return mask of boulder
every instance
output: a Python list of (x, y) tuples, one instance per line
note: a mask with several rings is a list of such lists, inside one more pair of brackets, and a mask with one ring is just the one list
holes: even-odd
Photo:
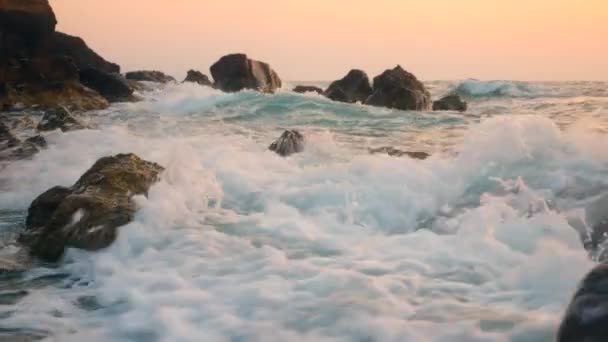
[(304, 144), (305, 142), (304, 137), (299, 131), (295, 130), (287, 130), (274, 142), (269, 146), (269, 150), (273, 151), (279, 155), (284, 157), (296, 153), (302, 152), (304, 148)]
[(54, 130), (59, 129), (64, 132), (86, 128), (77, 119), (72, 116), (67, 108), (60, 106), (54, 108), (47, 110), (44, 114), (42, 119), (39, 123), (37, 129), (40, 131), (50, 131)]
[(208, 77), (199, 71), (195, 70), (189, 70), (186, 77), (183, 82), (188, 82), (197, 83), (204, 86), (212, 86), (212, 82), (210, 81)]
[(0, 0), (0, 30), (7, 32), (17, 32), (25, 36), (30, 39), (37, 39), (42, 36), (52, 33), (55, 29), (57, 22), (55, 15), (47, 0)]
[(121, 75), (117, 73), (109, 73), (98, 69), (90, 68), (80, 70), (80, 81), (86, 86), (98, 92), (102, 96), (110, 102), (124, 102), (133, 100), (133, 90), (126, 79)]
[(350, 71), (345, 77), (332, 83), (324, 93), (325, 96), (332, 100), (341, 102), (352, 103), (360, 102), (362, 103), (372, 94), (372, 90), (368, 76), (364, 71), (355, 69)]
[(419, 80), (412, 74), (404, 70), (400, 65), (393, 69), (387, 70), (380, 75), (374, 78), (373, 85), (373, 93), (365, 102), (365, 104), (375, 106), (405, 110), (425, 110), (429, 109), (431, 101), (430, 94)]
[(315, 86), (311, 86), (297, 85), (293, 90), (294, 92), (299, 93), (308, 93), (313, 92), (319, 94), (323, 94), (323, 89), (320, 88)]
[(171, 76), (169, 76), (159, 71), (134, 71), (125, 73), (125, 77), (127, 80), (140, 81), (146, 81), (151, 82), (162, 83), (175, 82), (175, 79)]
[(432, 107), (433, 111), (454, 111), (465, 112), (467, 109), (467, 102), (462, 100), (459, 95), (449, 95), (444, 97), (439, 100), (433, 102), (433, 106)]
[(423, 152), (416, 152), (404, 151), (391, 147), (382, 147), (378, 148), (368, 150), (372, 154), (387, 154), (390, 156), (397, 156), (395, 157), (407, 156), (414, 159), (418, 159), (423, 160), (429, 158), (430, 154)]
[(135, 195), (146, 195), (150, 187), (158, 180), (163, 168), (157, 164), (143, 160), (134, 154), (120, 154), (115, 156), (101, 158), (71, 187), (56, 186), (46, 191), (33, 201), (28, 211), (25, 231), (19, 236), (19, 242), (28, 247), (31, 254), (47, 261), (58, 261), (68, 247), (95, 251), (110, 246), (117, 236), (119, 227), (131, 222), (137, 208), (131, 197)]
[(556, 341), (559, 342), (604, 342), (608, 340), (608, 264), (599, 264), (589, 273), (585, 276), (580, 285), (566, 311), (559, 328)]
[(232, 54), (223, 57), (210, 67), (212, 76), (218, 89), (228, 92), (236, 92), (245, 89), (251, 89), (263, 92), (272, 93), (283, 85), (278, 75), (268, 64), (250, 59), (244, 54)]
[(78, 37), (59, 32), (54, 32), (49, 38), (47, 45), (47, 50), (50, 55), (65, 56), (71, 57), (79, 70), (92, 68), (111, 73), (120, 73), (120, 66), (114, 63), (109, 62), (100, 56), (87, 45), (84, 40)]

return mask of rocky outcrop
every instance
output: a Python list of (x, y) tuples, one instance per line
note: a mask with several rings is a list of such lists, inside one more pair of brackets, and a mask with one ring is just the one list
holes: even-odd
[(372, 94), (372, 90), (368, 76), (364, 71), (355, 69), (350, 71), (345, 77), (332, 83), (324, 93), (325, 96), (332, 100), (341, 102), (352, 103), (360, 102), (363, 103)]
[(31, 39), (36, 39), (46, 34), (52, 33), (55, 29), (57, 22), (55, 15), (47, 0), (0, 0), (0, 30), (11, 33), (15, 32), (23, 35)]
[(299, 131), (295, 130), (287, 130), (274, 142), (269, 146), (269, 150), (273, 151), (279, 155), (284, 157), (296, 153), (302, 152), (304, 148), (304, 144), (305, 142), (304, 137)]
[(9, 129), (4, 123), (0, 122), (0, 161), (10, 161), (28, 158), (39, 152), (40, 149), (46, 147), (46, 140), (40, 136), (30, 137), (23, 142), (14, 136)]
[(391, 147), (382, 147), (378, 148), (368, 150), (372, 154), (386, 154), (390, 156), (397, 156), (395, 157), (407, 156), (414, 159), (418, 159), (423, 160), (431, 156), (429, 153), (423, 152), (416, 152), (404, 151)]
[(121, 75), (117, 73), (109, 73), (98, 69), (88, 68), (80, 71), (80, 81), (86, 86), (96, 91), (108, 101), (111, 102), (118, 102), (133, 101), (133, 90), (128, 81)]
[(323, 89), (320, 88), (315, 86), (311, 86), (297, 85), (293, 90), (293, 92), (300, 93), (311, 93), (323, 94)]
[(439, 100), (433, 102), (433, 106), (432, 107), (433, 111), (454, 111), (465, 112), (468, 106), (466, 101), (462, 100), (459, 95), (453, 95), (448, 95), (444, 97)]
[(244, 54), (232, 54), (223, 57), (210, 67), (212, 76), (215, 82), (215, 87), (226, 92), (236, 92), (246, 89), (250, 89), (271, 94), (282, 86), (282, 82), (278, 75), (268, 64), (250, 59)]
[(133, 154), (120, 154), (115, 156), (101, 158), (71, 187), (57, 186), (48, 190), (33, 201), (28, 211), (26, 222), (26, 229), (19, 238), (20, 242), (29, 248), (31, 254), (47, 261), (55, 261), (61, 258), (66, 248), (70, 247), (94, 251), (108, 247), (116, 239), (119, 227), (130, 222), (135, 214), (136, 208), (131, 196), (147, 193), (150, 187), (158, 180), (163, 168), (158, 164), (146, 161)]
[(430, 108), (431, 99), (430, 94), (419, 80), (412, 74), (404, 70), (400, 65), (393, 69), (387, 70), (380, 75), (374, 78), (373, 85), (373, 93), (365, 102), (365, 104), (375, 106), (405, 110), (426, 110)]
[(134, 71), (125, 73), (125, 77), (127, 80), (140, 81), (145, 81), (149, 82), (162, 83), (175, 82), (175, 78), (167, 75), (162, 72), (158, 71)]
[(186, 77), (183, 82), (188, 82), (197, 83), (204, 86), (212, 86), (212, 82), (209, 80), (208, 76), (205, 75), (199, 71), (195, 70), (189, 70)]
[(43, 116), (37, 127), (38, 131), (50, 131), (54, 130), (59, 129), (64, 132), (81, 129), (85, 129), (85, 126), (72, 116), (67, 108), (59, 106), (54, 108), (53, 108), (46, 111)]
[(99, 70), (110, 73), (120, 73), (120, 66), (106, 60), (100, 56), (87, 45), (84, 40), (78, 37), (59, 32), (54, 32), (49, 38), (47, 45), (47, 52), (51, 55), (64, 56), (68, 56), (72, 58), (75, 64), (80, 70), (90, 68), (98, 69)]
[(608, 341), (608, 264), (600, 264), (595, 267), (582, 281), (569, 306), (559, 328), (556, 341), (559, 342), (601, 342)]

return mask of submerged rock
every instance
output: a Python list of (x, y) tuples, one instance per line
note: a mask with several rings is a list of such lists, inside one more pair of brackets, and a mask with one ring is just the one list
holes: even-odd
[(53, 108), (46, 111), (38, 125), (37, 129), (40, 131), (50, 131), (54, 130), (59, 129), (63, 132), (82, 129), (86, 127), (80, 123), (77, 119), (72, 116), (67, 108), (60, 106)]
[(109, 73), (98, 69), (90, 68), (80, 70), (80, 79), (83, 84), (88, 87), (95, 90), (109, 102), (122, 102), (131, 101), (134, 99), (133, 94), (133, 90), (126, 79), (121, 75), (117, 73)]
[(204, 86), (212, 86), (212, 82), (209, 80), (208, 76), (205, 75), (199, 71), (195, 70), (189, 70), (186, 77), (183, 82), (188, 82), (197, 83)]
[(297, 85), (293, 90), (294, 92), (299, 93), (308, 93), (313, 92), (319, 94), (323, 94), (323, 89), (320, 88), (315, 86), (311, 86)]
[(355, 69), (350, 71), (345, 77), (330, 84), (327, 90), (325, 90), (324, 95), (330, 99), (336, 101), (348, 103), (364, 102), (372, 93), (372, 88), (368, 76), (364, 71)]
[(271, 93), (283, 86), (281, 80), (276, 72), (266, 63), (249, 59), (245, 54), (232, 54), (223, 57), (211, 66), (210, 70), (217, 88), (226, 92), (235, 92), (247, 89), (257, 90), (262, 92)]
[(565, 315), (558, 330), (557, 342), (603, 342), (608, 341), (608, 264), (599, 264), (583, 279), (571, 302), (568, 307)]
[(404, 151), (391, 147), (382, 147), (378, 148), (368, 150), (372, 154), (387, 154), (390, 156), (397, 156), (395, 157), (407, 156), (414, 159), (418, 159), (423, 160), (429, 158), (430, 154), (423, 152), (416, 152)]
[(459, 95), (448, 95), (434, 102), (432, 107), (433, 111), (454, 111), (465, 112), (467, 109), (467, 102), (462, 100)]
[(28, 211), (26, 222), (26, 231), (21, 234), (19, 241), (29, 248), (31, 254), (47, 261), (55, 261), (61, 258), (66, 248), (71, 247), (94, 251), (108, 247), (116, 239), (118, 227), (130, 223), (136, 210), (132, 195), (147, 194), (149, 189), (158, 179), (163, 169), (160, 165), (143, 160), (133, 154), (120, 154), (115, 156), (100, 158), (72, 187), (57, 186), (48, 190), (33, 201)]
[(375, 106), (405, 110), (425, 110), (429, 109), (431, 101), (430, 94), (423, 85), (414, 75), (404, 70), (400, 65), (396, 67), (385, 71), (380, 75), (374, 78), (373, 85), (373, 93), (370, 97), (366, 99), (365, 104)]
[(304, 137), (299, 131), (295, 130), (287, 130), (274, 142), (269, 146), (269, 150), (273, 151), (283, 157), (288, 156), (292, 154), (302, 152), (304, 148)]
[(125, 77), (127, 80), (142, 81), (146, 81), (151, 82), (162, 83), (175, 82), (175, 78), (174, 78), (159, 71), (133, 71), (125, 73)]

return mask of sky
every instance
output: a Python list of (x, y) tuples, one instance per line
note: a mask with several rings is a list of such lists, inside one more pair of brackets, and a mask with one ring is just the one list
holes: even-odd
[(84, 38), (91, 47), (106, 58), (121, 65), (124, 71), (140, 69), (159, 69), (182, 79), (189, 68), (198, 69), (209, 75), (209, 67), (223, 55), (238, 52), (247, 53), (251, 58), (268, 62), (284, 80), (331, 80), (340, 78), (353, 68), (365, 69), (371, 77), (398, 64), (425, 80), (490, 79), (529, 80), (608, 80), (608, 0), (283, 0), (50, 0), (58, 18), (58, 30)]

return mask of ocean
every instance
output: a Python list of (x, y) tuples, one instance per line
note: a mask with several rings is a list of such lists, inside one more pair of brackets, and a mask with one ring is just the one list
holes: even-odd
[[(91, 129), (62, 133), (58, 131), (47, 134), (48, 147), (32, 159), (12, 162), (0, 170), (0, 255), (15, 252), (14, 238), (23, 227), (29, 203), (38, 195), (54, 185), (70, 185), (100, 157), (130, 152), (165, 166), (161, 181), (152, 187), (147, 197), (137, 196), (138, 211), (134, 222), (121, 228), (118, 240), (108, 249), (94, 253), (70, 249), (61, 264), (40, 266), (19, 275), (4, 275), (0, 287), (0, 340), (95, 341), (310, 341), (521, 342), (552, 341), (561, 318), (579, 280), (593, 267), (595, 255), (584, 250), (580, 233), (590, 219), (584, 208), (608, 193), (608, 82), (529, 82), (469, 80), (426, 82), (434, 98), (456, 91), (470, 103), (468, 112), (409, 112), (334, 102), (315, 94), (296, 94), (285, 89), (271, 96), (250, 91), (228, 94), (193, 84), (169, 84), (141, 94), (142, 102), (115, 104), (105, 111), (86, 113), (81, 118)], [(286, 129), (297, 129), (307, 138), (304, 152), (283, 159), (267, 148)], [(386, 146), (432, 154), (425, 160), (368, 153), (369, 149)]]

